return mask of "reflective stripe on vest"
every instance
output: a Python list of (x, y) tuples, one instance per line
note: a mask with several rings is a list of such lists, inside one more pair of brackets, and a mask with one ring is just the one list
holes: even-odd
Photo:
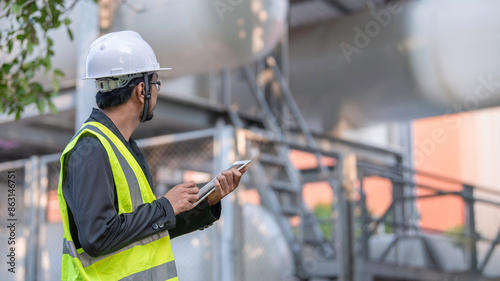
[(90, 122), (84, 124), (69, 143), (61, 156), (61, 169), (58, 192), (59, 203), (64, 229), (62, 276), (62, 280), (178, 280), (170, 244), (170, 239), (168, 231), (162, 231), (133, 243), (112, 253), (94, 258), (84, 252), (82, 248), (77, 249), (73, 241), (69, 227), (69, 219), (67, 207), (62, 191), (63, 174), (66, 155), (71, 151), (81, 136), (85, 133), (91, 133), (99, 140), (107, 152), (113, 174), (118, 201), (118, 214), (131, 212), (144, 203), (151, 203), (155, 197), (141, 168), (130, 152), (117, 136), (102, 124), (95, 122)]

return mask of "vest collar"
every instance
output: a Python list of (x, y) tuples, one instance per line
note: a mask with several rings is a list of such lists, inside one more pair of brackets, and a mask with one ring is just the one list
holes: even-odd
[(132, 143), (134, 143), (134, 139), (130, 138), (130, 142), (126, 140), (125, 140), (121, 133), (109, 117), (98, 109), (97, 108), (93, 108), (92, 112), (88, 119), (85, 121), (88, 122), (95, 121), (100, 123), (107, 127), (110, 130), (127, 146), (128, 146)]

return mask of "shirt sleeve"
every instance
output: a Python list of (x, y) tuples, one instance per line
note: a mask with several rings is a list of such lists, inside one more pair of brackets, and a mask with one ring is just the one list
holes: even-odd
[(181, 213), (176, 216), (176, 227), (168, 231), (171, 239), (197, 230), (202, 230), (211, 226), (214, 222), (220, 218), (221, 212), (221, 203), (219, 202), (210, 208), (207, 198), (194, 208), (188, 211)]
[(80, 244), (86, 253), (94, 257), (109, 253), (143, 238), (164, 230), (170, 230), (176, 226), (176, 218), (170, 202), (163, 197), (150, 203), (143, 204), (130, 213), (118, 214), (117, 205), (117, 199), (112, 172), (107, 153), (104, 148), (96, 138), (89, 136), (82, 136), (68, 157), (66, 162), (64, 182), (62, 187), (65, 200), (71, 213), (70, 217), (71, 233), (76, 245)]

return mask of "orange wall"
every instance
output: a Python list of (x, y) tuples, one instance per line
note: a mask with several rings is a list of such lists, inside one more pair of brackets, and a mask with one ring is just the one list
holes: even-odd
[[(462, 165), (462, 152), (463, 141), (461, 137), (462, 124), (461, 119), (461, 115), (449, 115), (422, 119), (418, 120), (413, 123), (414, 132), (414, 165), (415, 169), (440, 175), (460, 180)], [(421, 215), (421, 227), (437, 229), (442, 231), (464, 224), (464, 206), (463, 201), (460, 197), (454, 196), (441, 196), (439, 197), (418, 200), (417, 206)], [(460, 191), (463, 187), (458, 184), (454, 184), (436, 180), (428, 177), (420, 176), (414, 179), (420, 184), (433, 187), (437, 187), (451, 191)], [(417, 189), (417, 195), (423, 195), (432, 194), (432, 191), (421, 187)]]
[(366, 205), (369, 213), (377, 218), (382, 216), (386, 212), (392, 201), (392, 182), (388, 179), (372, 176), (370, 177), (365, 177), (363, 181), (363, 189), (365, 193), (366, 197)]
[[(307, 207), (312, 210), (319, 204), (331, 204), (333, 201), (333, 192), (331, 186), (326, 182), (316, 182), (314, 183), (309, 183), (304, 185), (303, 194), (303, 199)], [(312, 169), (318, 167), (318, 162), (314, 154), (306, 152), (295, 150), (291, 150), (289, 156), (292, 163), (296, 169)], [(320, 162), (324, 165), (328, 166), (335, 165), (336, 162), (335, 159), (327, 157), (322, 157)]]

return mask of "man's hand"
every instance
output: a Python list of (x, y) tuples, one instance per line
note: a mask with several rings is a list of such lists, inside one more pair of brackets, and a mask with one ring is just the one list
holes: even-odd
[(248, 167), (246, 167), (238, 171), (234, 169), (227, 171), (222, 171), (221, 174), (216, 177), (215, 182), (215, 191), (213, 192), (207, 197), (209, 205), (212, 206), (218, 203), (220, 200), (233, 191), (238, 187), (240, 180), (242, 176), (246, 171)]
[(172, 206), (175, 214), (176, 215), (182, 212), (187, 211), (193, 208), (193, 204), (199, 199), (198, 193), (199, 189), (194, 182), (190, 181), (190, 182), (183, 183), (176, 186), (169, 190), (164, 196), (168, 199)]

